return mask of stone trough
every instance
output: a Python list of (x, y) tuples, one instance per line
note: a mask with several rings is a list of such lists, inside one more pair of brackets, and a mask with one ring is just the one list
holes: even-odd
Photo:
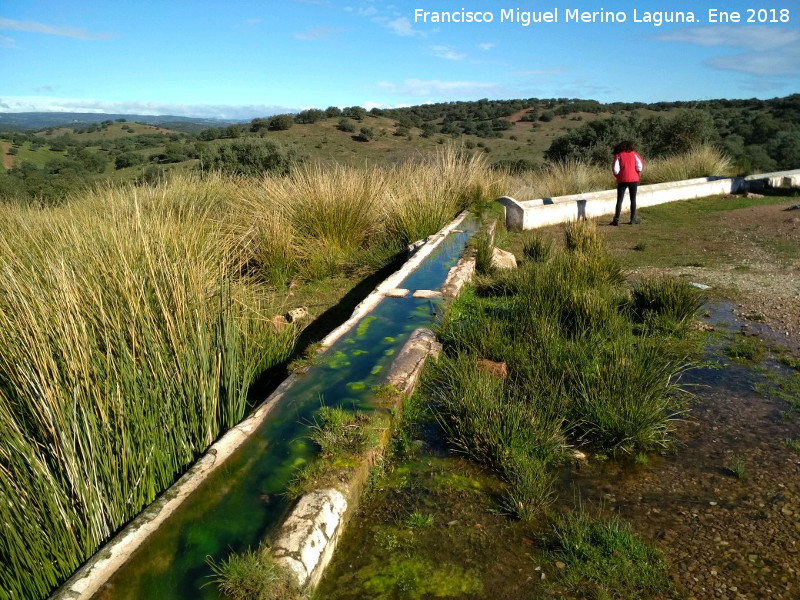
[[(532, 229), (579, 219), (595, 218), (614, 214), (616, 203), (616, 189), (588, 193), (520, 201), (505, 195), (495, 200), (505, 206), (505, 220), (507, 229), (515, 231)], [(637, 196), (637, 209), (674, 201), (691, 199), (717, 195), (762, 191), (769, 188), (783, 188), (800, 186), (800, 169), (787, 171), (738, 177), (707, 177), (680, 181), (639, 186)], [(627, 196), (623, 208), (628, 206)]]

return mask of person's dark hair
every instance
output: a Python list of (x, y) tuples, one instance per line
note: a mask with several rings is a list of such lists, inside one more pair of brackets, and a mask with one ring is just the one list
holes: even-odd
[(612, 152), (616, 155), (621, 152), (629, 152), (634, 151), (633, 143), (628, 140), (625, 140), (616, 145)]

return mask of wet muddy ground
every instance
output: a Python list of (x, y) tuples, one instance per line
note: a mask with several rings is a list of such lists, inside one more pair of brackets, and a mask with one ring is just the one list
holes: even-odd
[[(732, 304), (714, 304), (701, 319), (710, 333), (705, 366), (687, 372), (686, 379), (696, 397), (690, 411), (679, 425), (674, 446), (649, 457), (604, 457), (589, 453), (588, 463), (565, 466), (554, 512), (582, 507), (593, 513), (621, 516), (640, 538), (660, 549), (670, 564), (677, 598), (800, 598), (800, 456), (784, 440), (800, 440), (799, 372), (775, 360), (776, 356), (798, 358), (798, 348), (760, 323), (743, 321)], [(547, 522), (521, 524), (498, 513), (496, 500), (501, 486), (490, 474), (430, 442), (424, 442), (415, 462), (397, 464), (381, 479), (346, 534), (318, 591), (318, 598), (490, 598), (591, 597), (589, 593), (569, 592), (558, 584), (560, 568), (547, 558), (540, 540)], [(724, 350), (741, 335), (760, 337), (771, 350), (760, 364), (734, 362)]]

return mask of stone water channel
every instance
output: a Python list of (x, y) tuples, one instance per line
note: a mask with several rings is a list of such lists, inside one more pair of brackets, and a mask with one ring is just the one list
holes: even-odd
[[(207, 556), (219, 562), (233, 553), (256, 547), (286, 516), (291, 507), (286, 495), (287, 487), (303, 465), (314, 459), (317, 450), (307, 437), (315, 414), (322, 404), (364, 410), (374, 409), (373, 386), (380, 384), (396, 353), (415, 329), (431, 325), (441, 300), (415, 297), (410, 293), (404, 297), (383, 297), (373, 309), (334, 341), (305, 373), (296, 377), (284, 391), (279, 401), (249, 438), (221, 465), (213, 471), (179, 507), (94, 594), (79, 596), (107, 600), (140, 599), (220, 599), (216, 586), (211, 582)], [(449, 270), (458, 261), (470, 236), (477, 231), (479, 224), (473, 217), (463, 215), (451, 224), (451, 231), (422, 263), (399, 283), (408, 290), (436, 290), (444, 283)], [(55, 597), (76, 597), (73, 593)]]

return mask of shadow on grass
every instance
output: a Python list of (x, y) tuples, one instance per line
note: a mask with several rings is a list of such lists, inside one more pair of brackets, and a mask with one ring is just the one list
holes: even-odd
[(272, 393), (289, 374), (288, 366), (295, 360), (305, 355), (307, 351), (351, 317), (355, 309), (379, 284), (396, 271), (406, 262), (406, 251), (396, 254), (388, 264), (359, 282), (342, 297), (339, 302), (322, 313), (302, 331), (292, 354), (287, 360), (266, 370), (259, 375), (251, 386), (248, 395), (248, 413)]

